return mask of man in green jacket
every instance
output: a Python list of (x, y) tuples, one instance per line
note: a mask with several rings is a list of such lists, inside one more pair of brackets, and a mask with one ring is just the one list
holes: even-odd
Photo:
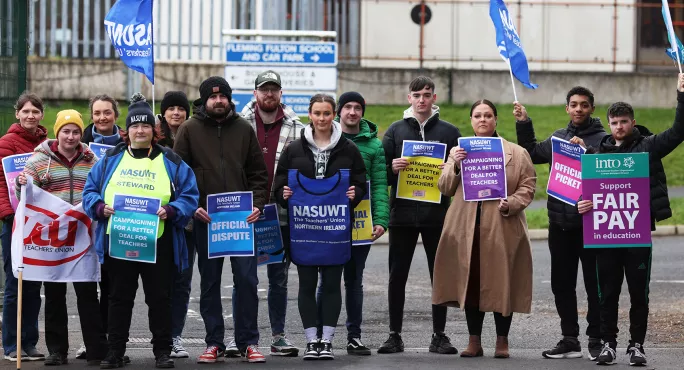
[(344, 136), (355, 143), (361, 152), (367, 171), (367, 178), (370, 182), (370, 189), (371, 211), (373, 227), (372, 238), (368, 244), (353, 246), (351, 258), (344, 268), (344, 280), (346, 295), (345, 299), (346, 303), (348, 340), (347, 352), (352, 355), (370, 355), (371, 351), (361, 341), (361, 330), (363, 298), (363, 289), (362, 284), (363, 272), (372, 242), (384, 234), (388, 227), (389, 217), (388, 187), (384, 149), (381, 141), (377, 137), (377, 125), (363, 118), (366, 104), (362, 95), (357, 92), (346, 92), (339, 97), (338, 104), (338, 120), (341, 124)]

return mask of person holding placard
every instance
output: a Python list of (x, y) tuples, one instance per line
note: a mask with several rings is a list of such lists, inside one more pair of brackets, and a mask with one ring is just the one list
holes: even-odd
[[(404, 111), (403, 119), (393, 123), (386, 131), (383, 140), (387, 170), (388, 183), (391, 187), (389, 231), (389, 278), (388, 291), (389, 313), (389, 337), (378, 350), (378, 353), (395, 353), (404, 351), (404, 344), (401, 336), (404, 309), (406, 285), (419, 234), (421, 236), (427, 259), (431, 282), (433, 277), (434, 260), (446, 214), (449, 207), (449, 197), (439, 195), (437, 183), (443, 162), (444, 155), (457, 145), (460, 132), (454, 125), (440, 119), (438, 106), (434, 104), (437, 97), (434, 83), (429, 77), (421, 76), (414, 79), (409, 86), (408, 101), (412, 106)], [(410, 168), (408, 159), (403, 157), (405, 141), (416, 141), (439, 144), (441, 155), (432, 156), (430, 165), (435, 168), (424, 169), (429, 175), (417, 174), (430, 177), (429, 189), (417, 190), (415, 199), (403, 199), (398, 196), (399, 179), (403, 171)], [(446, 324), (447, 307), (432, 305), (433, 333), (429, 351), (434, 353), (454, 354), (458, 352), (444, 333)], [(437, 195), (437, 202), (427, 202), (420, 199), (429, 192)]]
[[(446, 196), (453, 197), (445, 222), (435, 259), (432, 302), (437, 305), (459, 307), (464, 308), (469, 334), (468, 347), (461, 352), (461, 357), (476, 357), (483, 356), (481, 336), (485, 312), (493, 312), (497, 336), (494, 358), (509, 358), (508, 337), (513, 312), (529, 313), (531, 309), (532, 293), (532, 258), (526, 218), (524, 211), (534, 198), (536, 175), (530, 156), (522, 147), (502, 139), (506, 174), (507, 190), (505, 197), (497, 200), (475, 201), (464, 200), (464, 161), (469, 155), (462, 147), (456, 147), (451, 150), (447, 162), (439, 180), (439, 189)], [(479, 100), (472, 105), (470, 112), (471, 124), (477, 138), (497, 137), (497, 109), (489, 100)]]
[[(83, 190), (87, 176), (97, 159), (88, 146), (80, 142), (84, 127), (80, 112), (73, 110), (63, 110), (58, 113), (54, 127), (57, 139), (45, 141), (38, 146), (26, 164), (23, 172), (17, 179), (15, 189), (17, 195), (21, 194), (20, 186), (27, 184), (27, 176), (31, 177), (35, 185), (63, 200), (73, 205), (81, 203)], [(67, 283), (45, 281), (45, 339), (49, 354), (44, 361), (46, 366), (62, 365), (67, 363), (68, 348)], [(92, 349), (88, 353), (88, 364), (99, 365), (107, 351), (106, 337), (100, 315), (97, 287), (97, 282), (73, 282), (84, 341)]]
[(171, 287), (175, 271), (182, 271), (188, 268), (188, 253), (183, 230), (197, 207), (199, 195), (194, 173), (174, 152), (157, 144), (160, 134), (155, 129), (155, 118), (151, 108), (140, 93), (133, 96), (126, 120), (125, 142), (108, 151), (105, 157), (100, 159), (89, 174), (83, 194), (83, 204), (88, 216), (98, 221), (96, 232), (96, 249), (102, 260), (105, 249), (109, 251), (110, 258), (108, 271), (111, 285), (108, 323), (109, 333), (108, 342), (109, 350), (100, 368), (115, 368), (123, 366), (124, 356), (129, 335), (132, 313), (139, 277), (142, 281), (149, 312), (149, 323), (157, 368), (173, 368), (174, 363), (170, 356), (172, 343), (171, 330)]
[[(618, 306), (623, 279), (626, 277), (630, 299), (630, 337), (627, 353), (630, 357), (629, 363), (633, 366), (645, 366), (647, 362), (643, 346), (646, 334), (649, 310), (649, 287), (652, 257), (652, 247), (630, 247), (626, 248), (604, 248), (598, 249), (596, 270), (601, 294), (600, 311), (601, 331), (604, 347), (597, 359), (597, 364), (606, 365), (615, 363), (618, 331)], [(604, 136), (599, 145), (587, 148), (587, 154), (624, 153), (649, 153), (650, 181), (650, 225), (652, 232), (656, 228), (655, 223), (670, 217), (672, 213), (669, 204), (666, 187), (662, 186), (665, 175), (661, 160), (679, 146), (684, 140), (684, 74), (679, 73), (677, 84), (677, 105), (673, 127), (654, 135), (646, 135), (644, 126), (637, 126), (633, 108), (629, 104), (622, 102), (615, 103), (610, 106), (607, 113), (611, 134)], [(585, 198), (577, 203), (579, 214), (586, 214), (595, 211), (593, 200)], [(607, 205), (609, 198), (601, 199)]]
[[(0, 218), (3, 222), (0, 238), (2, 246), (3, 263), (5, 275), (5, 289), (3, 305), (2, 330), (2, 341), (5, 359), (11, 361), (17, 361), (17, 345), (16, 340), (18, 279), (13, 275), (11, 259), (11, 237), (15, 212), (10, 201), (9, 191), (2, 159), (14, 155), (34, 152), (35, 147), (47, 139), (47, 129), (40, 124), (44, 113), (44, 107), (42, 99), (36, 95), (28, 92), (20, 96), (15, 105), (15, 115), (18, 121), (10, 126), (6, 134), (0, 138)], [(24, 332), (22, 336), (22, 360), (44, 360), (45, 356), (36, 349), (39, 335), (38, 326), (38, 319), (41, 303), (40, 292), (42, 283), (38, 282), (24, 281), (23, 286), (22, 327)]]
[[(335, 111), (335, 101), (330, 95), (316, 94), (310, 99), (309, 112), (310, 124), (306, 127), (301, 138), (293, 142), (284, 150), (278, 163), (274, 185), (276, 200), (284, 207), (290, 206), (295, 197), (299, 203), (307, 203), (298, 215), (299, 208), (290, 211), (291, 244), (290, 256), (297, 267), (299, 278), (298, 304), (307, 342), (303, 358), (307, 360), (324, 359), (334, 359), (332, 342), (341, 309), (341, 279), (344, 266), (349, 260), (351, 253), (351, 210), (359, 203), (365, 192), (366, 171), (361, 153), (354, 143), (343, 136), (340, 124), (334, 121)], [(320, 312), (317, 306), (316, 290), (319, 283), (319, 272), (321, 277), (320, 282)], [(331, 186), (310, 191), (317, 183), (329, 182)], [(297, 244), (303, 233), (308, 233), (307, 240)], [(322, 336), (318, 337), (318, 323), (322, 326)], [(332, 239), (333, 235), (342, 237), (342, 242)], [(348, 216), (349, 223), (338, 221)], [(298, 217), (304, 221), (294, 224)], [(340, 200), (349, 204), (339, 204)], [(310, 183), (308, 188), (303, 183)], [(347, 187), (344, 180), (351, 186)]]
[[(581, 260), (583, 277), (588, 303), (586, 318), (588, 324), (586, 331), (588, 338), (589, 360), (595, 360), (602, 348), (600, 331), (599, 302), (595, 269), (596, 263), (596, 251), (583, 249), (582, 230), (582, 219), (575, 206), (564, 202), (554, 197), (549, 197), (547, 203), (549, 222), (548, 242), (551, 259), (551, 287), (554, 297), (563, 337), (554, 348), (542, 352), (543, 357), (552, 359), (573, 358), (582, 358), (582, 351), (579, 339), (579, 330), (576, 288), (577, 282), (578, 265)], [(591, 117), (595, 109), (593, 92), (584, 87), (578, 86), (571, 89), (566, 96), (566, 111), (570, 119), (566, 127), (557, 130), (550, 136), (573, 142), (574, 137), (581, 139), (589, 146), (597, 146), (606, 133), (600, 119)], [(517, 143), (527, 150), (534, 164), (546, 164), (553, 165), (553, 149), (551, 137), (539, 142), (536, 138), (532, 122), (524, 106), (515, 101), (513, 114), (516, 120)]]

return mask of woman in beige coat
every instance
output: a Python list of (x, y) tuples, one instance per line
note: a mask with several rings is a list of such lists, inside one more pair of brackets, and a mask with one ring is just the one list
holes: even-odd
[[(495, 357), (508, 358), (508, 335), (513, 312), (529, 313), (531, 308), (532, 288), (532, 260), (526, 218), (523, 210), (532, 202), (535, 190), (536, 178), (535, 170), (527, 151), (515, 144), (503, 140), (508, 198), (496, 201), (465, 202), (464, 198), (460, 172), (461, 161), (466, 158), (466, 151), (459, 147), (452, 148), (439, 180), (439, 188), (442, 194), (454, 197), (447, 213), (435, 260), (432, 304), (464, 308), (470, 336), (467, 349), (461, 353), (461, 357), (476, 357), (484, 355), (480, 339), (485, 312), (493, 312), (496, 326), (497, 338)], [(471, 124), (476, 136), (487, 137), (496, 136), (497, 114), (496, 108), (489, 100), (481, 100), (474, 103), (470, 110)]]

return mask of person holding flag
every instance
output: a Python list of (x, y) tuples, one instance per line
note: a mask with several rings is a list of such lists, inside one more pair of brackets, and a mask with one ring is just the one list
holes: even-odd
[[(5, 135), (0, 138), (0, 217), (3, 223), (0, 236), (5, 276), (5, 291), (3, 301), (2, 332), (2, 341), (5, 359), (11, 361), (17, 361), (17, 314), (18, 280), (14, 275), (12, 268), (11, 238), (15, 212), (10, 201), (9, 191), (5, 176), (5, 170), (2, 165), (2, 159), (9, 156), (33, 152), (34, 148), (47, 139), (47, 129), (39, 124), (44, 115), (44, 107), (42, 99), (34, 94), (27, 92), (19, 97), (15, 105), (15, 116), (18, 122), (11, 125)], [(44, 360), (45, 356), (36, 349), (39, 335), (38, 326), (38, 319), (41, 303), (40, 291), (42, 286), (40, 282), (24, 281), (23, 285), (22, 328), (23, 334), (21, 338), (22, 360)]]
[[(630, 366), (646, 366), (647, 362), (643, 346), (647, 330), (649, 309), (649, 286), (652, 264), (652, 247), (634, 247), (630, 248), (604, 248), (598, 250), (596, 269), (601, 296), (600, 309), (600, 323), (604, 346), (596, 362), (600, 365), (615, 364), (618, 329), (618, 306), (623, 279), (626, 277), (631, 305), (629, 314), (630, 324), (629, 330), (631, 338), (628, 343), (627, 352)], [(661, 160), (684, 142), (684, 74), (679, 73), (677, 84), (677, 106), (673, 125), (669, 129), (654, 135), (644, 135), (642, 126), (637, 126), (632, 106), (623, 102), (614, 103), (609, 108), (607, 114), (611, 135), (605, 135), (598, 146), (587, 148), (587, 154), (618, 153), (649, 153), (650, 187), (651, 231), (655, 230), (656, 222), (669, 218), (672, 214), (666, 188), (663, 183), (665, 175)], [(577, 205), (580, 214), (585, 214), (594, 210), (592, 200), (580, 200)]]
[[(576, 289), (578, 265), (581, 260), (585, 289), (587, 294), (588, 308), (586, 318), (588, 322), (586, 333), (589, 337), (588, 347), (590, 360), (596, 360), (602, 348), (601, 340), (599, 310), (599, 300), (596, 277), (596, 254), (594, 250), (584, 248), (582, 229), (582, 218), (575, 207), (565, 203), (554, 197), (549, 197), (547, 203), (549, 222), (549, 234), (548, 241), (551, 258), (551, 286), (560, 322), (563, 337), (555, 347), (542, 353), (543, 357), (552, 359), (571, 358), (582, 358), (582, 353), (579, 338), (579, 327)], [(557, 130), (551, 135), (572, 142), (582, 139), (587, 145), (598, 146), (606, 133), (600, 119), (591, 117), (595, 109), (593, 92), (584, 87), (578, 86), (572, 88), (566, 95), (566, 111), (570, 119), (566, 127)], [(527, 150), (534, 164), (552, 164), (552, 141), (550, 136), (539, 143), (536, 138), (531, 118), (522, 104), (515, 102), (513, 113), (516, 120), (516, 131), (518, 144)]]
[[(464, 309), (469, 333), (468, 347), (461, 352), (461, 357), (483, 357), (481, 337), (485, 312), (493, 312), (497, 336), (494, 358), (509, 358), (508, 337), (513, 312), (527, 313), (531, 312), (532, 292), (532, 257), (526, 218), (524, 211), (534, 198), (536, 175), (530, 156), (521, 146), (503, 140), (507, 188), (507, 198), (496, 201), (464, 201), (464, 187), (461, 181), (461, 166), (467, 155), (466, 150), (460, 147), (453, 148), (439, 179), (440, 192), (453, 199), (446, 217), (435, 259), (432, 301), (437, 305), (460, 307)], [(497, 111), (493, 103), (486, 99), (475, 101), (470, 110), (471, 124), (476, 137), (496, 137)]]
[[(172, 343), (171, 330), (171, 287), (175, 270), (182, 271), (188, 268), (187, 248), (183, 231), (197, 206), (199, 196), (194, 174), (181, 158), (172, 151), (157, 144), (160, 134), (155, 129), (155, 117), (151, 108), (140, 93), (133, 96), (126, 120), (125, 142), (110, 150), (93, 168), (89, 174), (83, 193), (83, 205), (88, 216), (99, 222), (96, 231), (96, 246), (101, 260), (106, 249), (112, 254), (114, 246), (110, 244), (112, 230), (107, 226), (117, 211), (113, 208), (115, 194), (161, 199), (161, 206), (156, 213), (160, 220), (158, 227), (154, 263), (149, 263), (110, 257), (109, 273), (110, 283), (108, 352), (100, 367), (105, 369), (121, 367), (128, 339), (135, 296), (138, 286), (138, 278), (142, 278), (145, 300), (149, 309), (149, 323), (157, 368), (173, 368), (174, 363), (170, 356)], [(136, 258), (136, 254), (125, 253), (127, 257)]]
[[(301, 138), (291, 143), (283, 152), (279, 161), (274, 181), (275, 197), (282, 207), (288, 207), (293, 197), (311, 197), (319, 194), (299, 189), (299, 194), (293, 191), (289, 174), (291, 170), (308, 179), (342, 178), (342, 170), (349, 170), (349, 187), (343, 186), (350, 204), (342, 206), (352, 209), (358, 205), (365, 193), (366, 171), (361, 153), (354, 143), (343, 136), (340, 124), (334, 121), (335, 101), (330, 95), (316, 94), (310, 99), (309, 112), (310, 124), (306, 126)], [(328, 255), (331, 249), (325, 250), (321, 242), (311, 246), (322, 251), (318, 253), (311, 253), (306, 263), (295, 259), (299, 277), (298, 303), (307, 343), (303, 358), (307, 360), (323, 359), (328, 360), (334, 359), (332, 342), (341, 309), (341, 281), (344, 265), (348, 260), (341, 261), (339, 256)], [(343, 197), (336, 185), (335, 190), (329, 190), (324, 194), (333, 197)], [(317, 303), (316, 291), (319, 283), (319, 273), (321, 287), (319, 300), (320, 312)], [(346, 248), (351, 248), (351, 222), (347, 227), (349, 240)], [(312, 206), (324, 200), (320, 198), (311, 201)], [(322, 325), (322, 336), (318, 336), (318, 324)], [(294, 255), (296, 246), (292, 245), (290, 255)], [(321, 217), (322, 222), (329, 222), (330, 218)], [(337, 244), (327, 248), (344, 248)]]
[[(16, 183), (16, 192), (18, 199), (21, 193), (20, 186), (27, 184), (27, 176), (31, 177), (35, 185), (65, 201), (73, 205), (81, 203), (83, 189), (89, 172), (97, 160), (92, 151), (80, 141), (84, 127), (81, 114), (74, 110), (59, 111), (53, 128), (58, 139), (45, 141), (38, 146), (26, 164), (23, 172), (18, 177)], [(68, 338), (68, 320), (66, 298), (67, 283), (45, 281), (45, 338), (49, 354), (45, 360), (45, 366), (66, 365), (69, 347)], [(97, 287), (97, 282), (73, 282), (84, 342), (89, 349), (87, 359), (89, 365), (99, 365), (106, 355), (107, 349), (106, 337), (100, 315)]]

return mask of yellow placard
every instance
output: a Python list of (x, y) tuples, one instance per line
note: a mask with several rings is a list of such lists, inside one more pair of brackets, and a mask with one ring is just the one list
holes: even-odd
[(446, 144), (434, 142), (426, 142), (405, 140), (403, 143), (402, 154), (402, 158), (406, 158), (409, 163), (408, 167), (400, 171), (397, 186), (397, 198), (406, 199), (424, 202), (437, 203), (441, 203), (441, 194), (438, 188), (438, 182), (441, 172), (440, 166), (444, 161), (446, 150)]
[(372, 239), (373, 225), (371, 207), (371, 202), (370, 181), (366, 181), (366, 194), (359, 204), (354, 210), (354, 222), (352, 226), (352, 246), (372, 244)]

